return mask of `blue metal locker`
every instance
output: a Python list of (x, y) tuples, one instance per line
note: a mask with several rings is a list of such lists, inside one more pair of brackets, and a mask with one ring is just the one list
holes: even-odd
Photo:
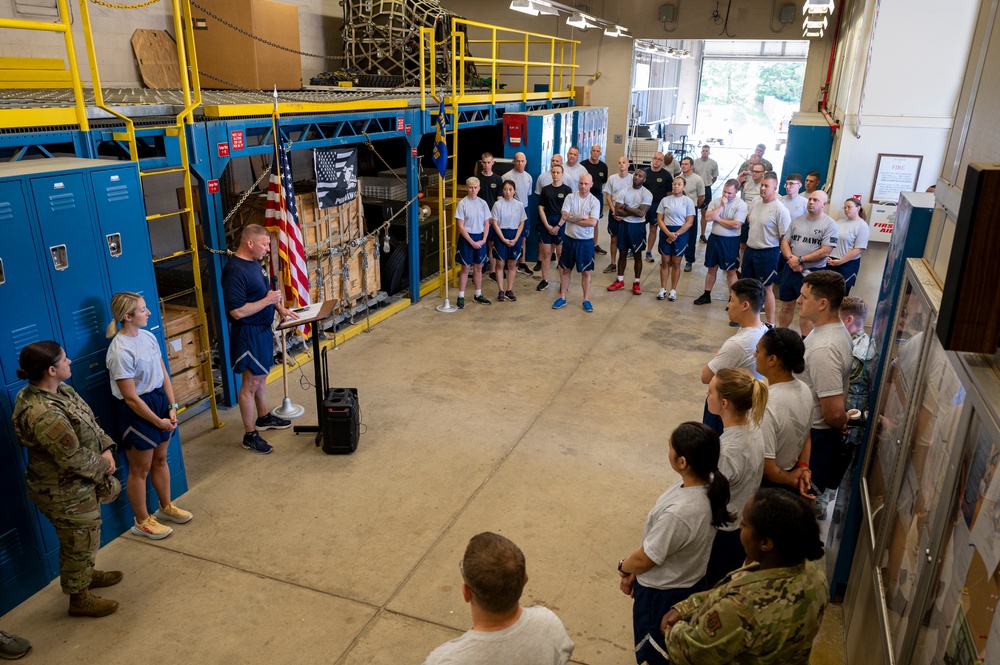
[(0, 337), (0, 365), (4, 384), (17, 382), (16, 370), (19, 364), (19, 354), (24, 347), (33, 342), (55, 338), (46, 298), (40, 296), (40, 291), (45, 289), (38, 257), (32, 237), (32, 225), (21, 181), (0, 182), (0, 236), (5, 240), (0, 246), (0, 309), (3, 313), (2, 333)]
[[(505, 115), (505, 122), (512, 120), (517, 123), (523, 116), (524, 129), (520, 144), (512, 144), (509, 136), (505, 139), (504, 150), (504, 157), (511, 158), (518, 152), (523, 152), (527, 159), (526, 171), (532, 175), (533, 189), (540, 173), (549, 170), (552, 157), (557, 151), (556, 115), (562, 111), (544, 110), (521, 113), (509, 113)], [(531, 194), (527, 208), (527, 223), (529, 232), (527, 244), (526, 260), (533, 261), (537, 260), (537, 245), (538, 237), (535, 229), (538, 207), (537, 195)]]
[[(14, 437), (10, 416), (18, 392), (26, 383), (15, 379), (20, 349), (32, 342), (50, 338), (60, 343), (73, 361), (70, 383), (90, 406), (107, 432), (116, 438), (116, 401), (111, 392), (105, 360), (111, 291), (132, 290), (144, 294), (151, 313), (148, 329), (155, 334), (163, 353), (164, 341), (148, 232), (137, 167), (132, 163), (56, 158), (0, 164), (0, 229), (10, 250), (0, 249), (0, 307), (4, 312), (4, 328), (0, 329), (0, 371), (4, 387), (0, 392), (0, 461), (0, 565), (0, 615), (58, 576), (58, 541), (50, 523), (27, 498), (23, 480), (27, 454)], [(133, 512), (124, 492), (114, 503), (102, 507), (102, 545), (132, 526)], [(179, 433), (174, 432), (167, 455), (174, 497), (188, 490)], [(125, 453), (119, 453), (117, 477), (124, 483), (127, 472)], [(155, 510), (159, 501), (149, 486), (148, 507)]]
[(87, 195), (87, 183), (82, 172), (71, 172), (55, 176), (31, 178), (30, 182), (40, 229), (43, 248), (48, 258), (48, 269), (53, 289), (52, 298), (62, 334), (62, 342), (68, 356), (75, 359), (106, 348), (105, 330), (110, 320), (107, 291), (102, 274), (103, 270), (95, 238), (92, 214)]
[(162, 324), (153, 266), (150, 259), (152, 255), (137, 165), (129, 164), (113, 168), (94, 170), (91, 174), (103, 255), (106, 263), (111, 292), (132, 291), (142, 294), (151, 313), (146, 330), (157, 334)]
[(0, 505), (4, 506), (0, 514), (0, 595), (3, 601), (0, 605), (0, 613), (4, 613), (28, 597), (51, 579), (40, 549), (37, 528), (28, 509), (23, 471), (24, 459), (24, 450), (16, 444), (11, 423), (12, 405), (4, 393), (0, 393), (0, 430), (7, 436), (0, 438)]

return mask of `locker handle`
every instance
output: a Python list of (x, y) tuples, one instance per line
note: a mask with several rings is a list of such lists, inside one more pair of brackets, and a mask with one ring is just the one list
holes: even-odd
[(52, 258), (55, 270), (59, 271), (67, 269), (69, 266), (67, 249), (65, 244), (55, 245), (50, 247), (50, 254)]
[(120, 233), (114, 233), (106, 235), (106, 240), (109, 254), (112, 258), (116, 258), (122, 255), (121, 237)]
[(3, 261), (1, 257), (0, 260), (0, 285), (4, 284), (6, 280), (5, 279), (5, 274), (4, 270)]

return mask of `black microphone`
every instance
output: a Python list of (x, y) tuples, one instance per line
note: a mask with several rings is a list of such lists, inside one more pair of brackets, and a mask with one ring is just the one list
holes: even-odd
[(278, 289), (278, 280), (276, 275), (272, 275), (270, 278), (270, 282), (271, 290), (273, 291)]

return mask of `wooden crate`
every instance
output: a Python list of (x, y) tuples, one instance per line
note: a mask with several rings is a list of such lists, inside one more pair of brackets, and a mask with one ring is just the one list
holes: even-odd
[[(307, 256), (314, 256), (322, 253), (330, 248), (360, 237), (365, 234), (365, 227), (361, 194), (354, 200), (340, 206), (322, 209), (318, 208), (314, 192), (296, 193), (296, 202), (302, 236)], [(265, 194), (251, 198), (251, 213), (245, 223), (255, 223), (267, 226), (265, 216), (267, 199)]]
[(169, 338), (195, 327), (199, 324), (197, 312), (197, 308), (165, 303), (162, 308), (165, 336)]
[(171, 376), (171, 381), (173, 388), (176, 402), (182, 406), (184, 406), (200, 398), (208, 395), (208, 384), (205, 379), (203, 368), (187, 370), (175, 375)]
[(202, 362), (207, 357), (207, 353), (203, 350), (201, 342), (200, 331), (196, 330), (191, 330), (180, 335), (166, 340), (167, 358), (172, 372), (179, 372)]
[[(355, 302), (366, 291), (371, 295), (377, 293), (380, 287), (380, 279), (379, 262), (375, 254), (376, 239), (369, 239), (366, 244), (363, 252), (361, 247), (356, 249), (348, 262), (347, 299), (351, 302)], [(367, 256), (367, 268), (363, 267), (365, 252)]]
[[(310, 283), (310, 294), (312, 302), (333, 299), (342, 301), (338, 307), (353, 303), (360, 299), (366, 291), (371, 295), (377, 293), (380, 287), (379, 260), (375, 258), (376, 239), (369, 239), (366, 244), (363, 252), (360, 246), (343, 251), (307, 259), (307, 267)], [(347, 266), (346, 294), (345, 292), (344, 270), (345, 262)], [(367, 251), (367, 269), (364, 269), (364, 255)]]

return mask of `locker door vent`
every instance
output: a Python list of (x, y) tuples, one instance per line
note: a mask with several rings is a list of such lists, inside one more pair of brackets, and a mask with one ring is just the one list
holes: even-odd
[(108, 186), (106, 189), (107, 198), (109, 202), (115, 202), (128, 200), (130, 198), (129, 191), (129, 187), (126, 185), (118, 185), (116, 186)]
[(16, 562), (23, 557), (24, 551), (21, 539), (16, 529), (12, 529), (0, 535), (0, 568), (12, 562)]
[(8, 220), (14, 217), (11, 204), (5, 201), (0, 201), (0, 220)]
[(71, 192), (67, 193), (51, 195), (49, 196), (50, 210), (53, 212), (57, 212), (76, 209), (75, 195)]
[(93, 306), (82, 309), (73, 312), (73, 317), (77, 339), (82, 340), (90, 339), (92, 335), (97, 334), (99, 331), (97, 312)]
[(39, 337), (39, 332), (36, 324), (31, 324), (24, 327), (12, 330), (11, 335), (14, 348), (17, 354), (27, 345), (37, 341), (41, 341)]

